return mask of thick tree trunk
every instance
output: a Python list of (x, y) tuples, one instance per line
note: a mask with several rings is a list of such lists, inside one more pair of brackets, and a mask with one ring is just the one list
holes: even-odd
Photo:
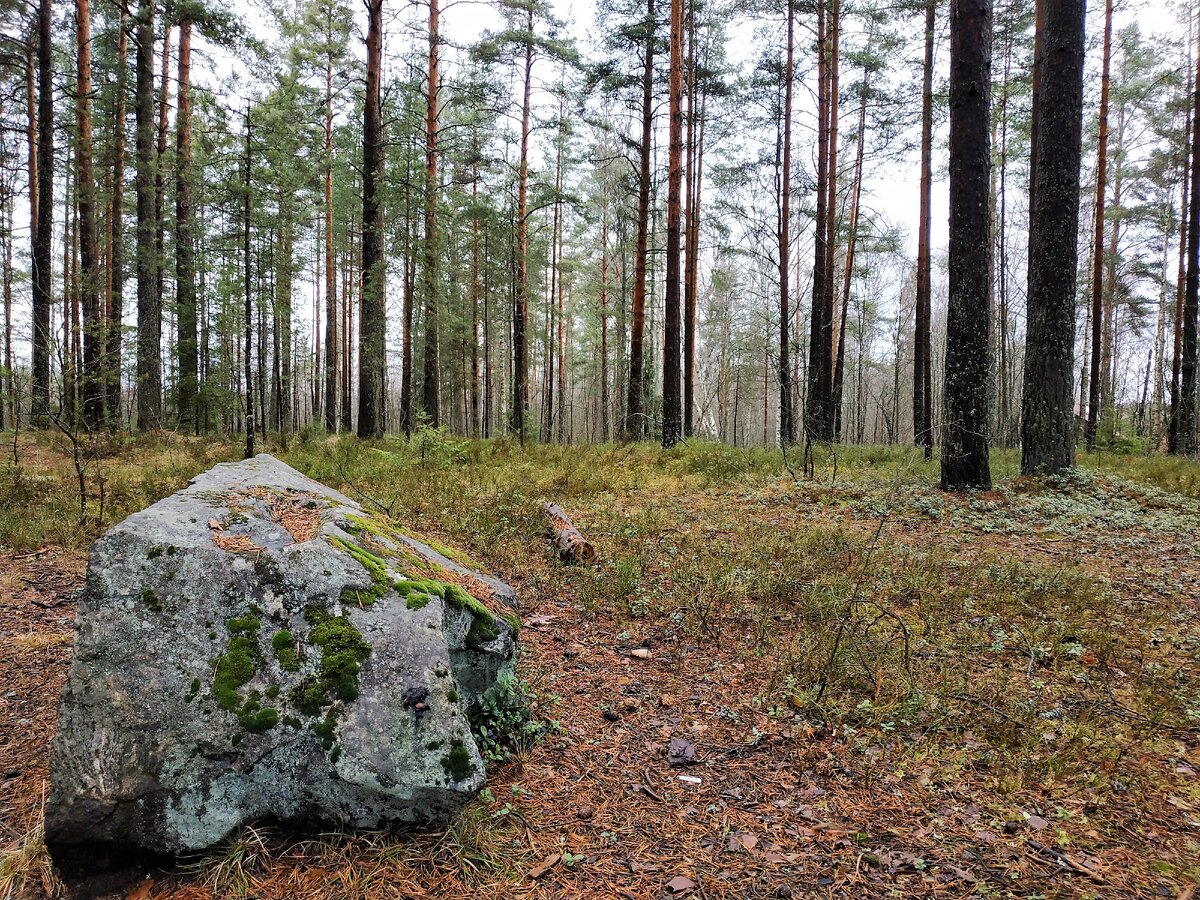
[(786, 0), (786, 48), (785, 52), (780, 201), (778, 223), (778, 242), (779, 312), (780, 316), (779, 375), (780, 410), (779, 437), (782, 447), (788, 447), (796, 442), (796, 433), (791, 376), (790, 351), (791, 338), (790, 331), (791, 314), (789, 301), (790, 279), (791, 169), (793, 88), (794, 84), (794, 28), (795, 10), (793, 0)]
[(644, 27), (646, 31), (642, 83), (642, 130), (639, 161), (638, 216), (635, 244), (635, 260), (631, 307), (629, 374), (627, 388), (626, 411), (623, 432), (625, 440), (638, 440), (646, 434), (646, 420), (643, 409), (644, 385), (644, 352), (648, 240), (649, 234), (650, 165), (653, 117), (653, 88), (655, 33), (654, 0), (647, 0), (647, 13)]
[(437, 227), (438, 159), (438, 108), (440, 39), (438, 0), (430, 0), (425, 147), (425, 192), (423, 289), (425, 306), (422, 407), (427, 423), (434, 428), (440, 427), (439, 380), (440, 376), (439, 353), (438, 243)]
[(940, 485), (947, 490), (990, 489), (991, 480), (988, 456), (990, 289), (989, 280), (991, 249), (989, 211), (990, 130), (989, 125), (991, 72), (992, 0), (951, 0), (951, 31), (949, 185), (950, 189), (949, 286), (944, 396), (945, 402)]
[(137, 283), (137, 414), (139, 430), (146, 431), (157, 429), (161, 423), (162, 401), (160, 344), (161, 340), (161, 303), (157, 288), (158, 274), (156, 243), (155, 188), (157, 161), (155, 154), (154, 51), (154, 0), (141, 0), (137, 14), (136, 92), (135, 101), (136, 139), (137, 246), (136, 261)]
[(382, 438), (384, 431), (385, 372), (385, 352), (384, 255), (382, 251), (382, 209), (378, 192), (382, 176), (383, 158), (380, 88), (382, 56), (383, 0), (370, 0), (367, 39), (367, 66), (364, 110), (363, 169), (362, 291), (360, 301), (360, 339), (358, 436), (364, 438)]
[(96, 226), (95, 187), (93, 176), (93, 140), (91, 106), (91, 32), (88, 0), (76, 0), (77, 91), (76, 96), (76, 120), (77, 134), (76, 165), (79, 212), (80, 276), (80, 291), (83, 333), (83, 367), (82, 396), (84, 421), (88, 428), (99, 428), (104, 422), (104, 381), (102, 367), (104, 344), (104, 332), (99, 299), (100, 271)]
[[(403, 316), (400, 427), (406, 436), (411, 436), (413, 425), (412, 401), (413, 397), (413, 323), (415, 296), (415, 254), (416, 228), (411, 189), (406, 189), (404, 193), (405, 213), (405, 241), (403, 265), (404, 271), (404, 301)], [(411, 184), (412, 168), (412, 154), (406, 154), (405, 185)]]
[(179, 358), (178, 409), (181, 428), (200, 432), (200, 422), (198, 404), (198, 315), (195, 279), (195, 243), (192, 202), (191, 122), (190, 78), (192, 22), (186, 18), (179, 23), (178, 71), (178, 109), (176, 123), (176, 216), (175, 231), (176, 302), (178, 309), (178, 348)]
[(53, 187), (53, 158), (54, 144), (51, 0), (40, 0), (38, 20), (38, 130), (36, 176), (37, 194), (36, 213), (31, 213), (34, 227), (32, 237), (32, 263), (33, 267), (31, 381), (33, 420), (39, 424), (44, 423), (50, 411), (50, 362), (52, 339), (50, 328), (52, 297)]
[(684, 437), (691, 437), (694, 429), (695, 397), (696, 310), (697, 298), (696, 272), (690, 263), (694, 252), (695, 185), (698, 177), (696, 141), (696, 89), (697, 85), (696, 64), (696, 2), (692, 0), (688, 6), (688, 29), (686, 83), (687, 106), (686, 111), (686, 141), (684, 191), (684, 207), (683, 304), (683, 407), (682, 420)]
[(663, 423), (662, 446), (669, 449), (682, 437), (680, 352), (681, 296), (681, 201), (683, 134), (682, 123), (683, 17), (683, 0), (671, 0), (671, 18), (669, 76), (669, 133), (664, 332), (663, 380)]
[(1185, 291), (1182, 313), (1182, 336), (1179, 401), (1176, 411), (1176, 453), (1183, 455), (1195, 455), (1197, 451), (1196, 416), (1197, 392), (1197, 339), (1198, 293), (1200, 289), (1200, 202), (1196, 202), (1200, 196), (1200, 50), (1198, 50), (1194, 88), (1192, 145), (1191, 149), (1190, 198), (1188, 217), (1187, 259)]
[[(1084, 0), (1044, 0), (1046, 51), (1043, 60), (1038, 131), (1033, 137), (1038, 149), (1037, 182), (1032, 189), (1035, 202), (1030, 221), (1030, 295), (1028, 301), (1022, 427), (1022, 473), (1027, 474), (1061, 474), (1074, 466), (1075, 422), (1073, 407), (1076, 279), (1083, 92), (1084, 37)], [(1098, 227), (1103, 231), (1103, 175), (1098, 190)], [(1094, 420), (1090, 419), (1090, 436), (1094, 441)], [(1104, 146), (1102, 137), (1100, 157), (1103, 172)], [(1104, 111), (1102, 106), (1101, 130), (1104, 134)]]
[(830, 130), (829, 36), (826, 19), (826, 0), (817, 0), (817, 148), (816, 197), (812, 303), (805, 419), (806, 445), (830, 442), (833, 438), (829, 405), (832, 383), (832, 295), (828, 288), (829, 277), (828, 190), (831, 165), (829, 136)]
[(244, 172), (243, 186), (242, 247), (244, 271), (243, 322), (244, 334), (243, 355), (245, 421), (245, 443), (244, 458), (249, 459), (255, 455), (255, 432), (256, 428), (252, 355), (253, 325), (251, 235), (252, 186), (252, 132), (251, 109), (248, 101), (245, 114)]

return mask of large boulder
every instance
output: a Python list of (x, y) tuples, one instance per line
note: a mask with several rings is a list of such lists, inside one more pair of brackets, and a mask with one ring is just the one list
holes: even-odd
[(515, 650), (514, 592), (450, 550), (417, 538), (266, 454), (244, 462), (218, 465), (181, 491), (116, 525), (93, 546), (77, 619), (74, 656), (63, 694), (51, 757), (51, 790), (46, 809), (46, 840), (60, 860), (86, 861), (120, 851), (176, 854), (208, 847), (249, 821), (268, 820), (292, 826), (376, 827), (444, 818), (468, 801), (484, 784), (485, 767), (469, 724), (489, 692), (510, 686)]

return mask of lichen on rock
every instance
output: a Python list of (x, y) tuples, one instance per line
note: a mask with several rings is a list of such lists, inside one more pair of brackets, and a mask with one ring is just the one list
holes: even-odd
[(363, 510), (351, 500), (263, 454), (247, 462), (218, 466), (181, 491), (112, 528), (92, 549), (86, 589), (79, 605), (75, 654), (64, 692), (51, 761), (52, 788), (46, 811), (46, 840), (56, 855), (95, 853), (102, 846), (175, 854), (211, 846), (241, 825), (266, 817), (295, 828), (328, 824), (371, 828), (443, 818), (464, 804), (484, 784), (485, 766), (469, 724), (488, 690), (514, 667), (515, 618), (508, 620), (516, 598), (506, 585)]

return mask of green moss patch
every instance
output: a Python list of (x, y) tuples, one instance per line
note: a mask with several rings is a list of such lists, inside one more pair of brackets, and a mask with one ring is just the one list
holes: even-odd
[(270, 707), (262, 707), (260, 694), (253, 690), (244, 701), (239, 690), (252, 680), (257, 671), (261, 656), (258, 644), (258, 633), (262, 624), (256, 615), (246, 615), (227, 619), (225, 625), (231, 637), (225, 651), (216, 661), (212, 695), (221, 709), (235, 713), (242, 728), (252, 733), (263, 733), (278, 724), (278, 711)]
[(279, 630), (272, 636), (272, 646), (276, 658), (283, 670), (290, 672), (300, 671), (300, 659), (295, 646), (295, 638), (289, 630)]
[(310, 642), (320, 648), (321, 656), (317, 675), (306, 678), (291, 692), (291, 699), (296, 708), (309, 715), (318, 715), (322, 707), (336, 700), (351, 701), (358, 697), (358, 675), (362, 664), (370, 655), (370, 646), (346, 616), (326, 618), (314, 626), (309, 636)]
[(450, 750), (441, 758), (440, 763), (449, 781), (454, 782), (460, 782), (470, 777), (475, 771), (475, 765), (463, 741), (458, 738), (451, 740)]
[(141, 591), (140, 598), (143, 604), (150, 610), (154, 612), (161, 612), (163, 608), (162, 602), (154, 591), (150, 588), (146, 588)]

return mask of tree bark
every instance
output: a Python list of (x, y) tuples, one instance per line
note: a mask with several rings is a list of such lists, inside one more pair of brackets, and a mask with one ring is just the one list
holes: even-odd
[(643, 409), (644, 385), (644, 351), (648, 239), (649, 233), (650, 166), (653, 117), (653, 89), (655, 34), (654, 0), (647, 0), (647, 13), (644, 26), (646, 31), (642, 83), (642, 129), (639, 166), (637, 229), (635, 243), (635, 266), (631, 305), (629, 374), (627, 388), (626, 412), (623, 430), (625, 440), (638, 440), (646, 434), (645, 416)]
[(162, 411), (160, 346), (161, 340), (161, 302), (157, 288), (158, 274), (156, 242), (155, 187), (157, 164), (155, 151), (154, 70), (154, 0), (140, 0), (137, 15), (136, 91), (135, 102), (136, 140), (137, 248), (136, 260), (137, 282), (137, 416), (139, 430), (148, 431), (160, 427)]
[(1085, 435), (1088, 453), (1096, 450), (1096, 435), (1101, 403), (1101, 367), (1102, 311), (1104, 258), (1105, 210), (1107, 175), (1108, 116), (1109, 106), (1112, 35), (1113, 0), (1105, 0), (1105, 10), (1097, 162), (1096, 188), (1094, 216), (1093, 260), (1091, 293), (1092, 317), (1090, 387)]
[(160, 310), (164, 309), (163, 302), (165, 287), (165, 245), (164, 241), (165, 221), (165, 195), (166, 155), (168, 147), (168, 121), (170, 97), (169, 70), (172, 27), (164, 15), (164, 36), (161, 54), (161, 70), (157, 129), (154, 212), (155, 216), (155, 248), (156, 288)]
[(931, 350), (931, 253), (930, 248), (932, 165), (932, 101), (936, 0), (925, 0), (925, 37), (922, 100), (922, 119), (920, 173), (919, 224), (915, 311), (913, 421), (915, 445), (923, 448), (925, 460), (931, 460), (933, 453)]
[(669, 72), (669, 133), (664, 332), (663, 379), (663, 423), (662, 444), (665, 449), (674, 446), (682, 436), (680, 351), (681, 289), (681, 202), (683, 137), (682, 130), (683, 8), (683, 0), (671, 0), (671, 18)]
[(91, 107), (91, 32), (88, 0), (76, 0), (76, 40), (77, 58), (76, 125), (77, 129), (76, 174), (79, 207), (80, 291), (83, 325), (83, 371), (82, 394), (84, 423), (90, 428), (99, 428), (104, 422), (104, 381), (102, 369), (104, 336), (99, 298), (100, 276), (95, 207), (95, 186), (93, 176), (93, 137)]
[(547, 533), (555, 547), (561, 561), (579, 564), (586, 564), (594, 561), (596, 553), (592, 544), (584, 538), (582, 534), (559, 505), (552, 503), (544, 503), (542, 509), (548, 521)]
[(525, 49), (518, 188), (516, 258), (516, 280), (513, 309), (512, 351), (513, 359), (513, 387), (511, 417), (511, 427), (523, 446), (525, 438), (529, 393), (526, 331), (528, 318), (528, 159), (533, 58), (533, 6), (529, 5), (527, 15), (527, 36)]
[(181, 427), (200, 432), (198, 403), (199, 386), (198, 371), (198, 315), (195, 279), (195, 242), (192, 201), (191, 121), (190, 81), (192, 22), (185, 17), (179, 24), (178, 73), (178, 108), (176, 122), (176, 232), (175, 243), (176, 299), (178, 310), (178, 341), (179, 355), (178, 410)]
[(324, 418), (326, 431), (333, 432), (337, 430), (339, 357), (336, 264), (334, 253), (332, 180), (333, 132), (333, 99), (332, 84), (334, 55), (332, 15), (334, 4), (328, 4), (326, 10), (326, 54), (324, 122), (324, 229), (326, 316), (326, 352)]
[[(1039, 149), (1030, 226), (1030, 294), (1028, 300), (1022, 427), (1022, 474), (1061, 474), (1074, 466), (1075, 422), (1073, 407), (1076, 282), (1083, 89), (1084, 39), (1084, 0), (1044, 0), (1045, 40), (1037, 133), (1032, 137)], [(1103, 231), (1103, 186), (1098, 186), (1098, 228)], [(1105, 146), (1101, 138), (1100, 165), (1103, 172)], [(1104, 106), (1102, 100), (1101, 131), (1104, 135)], [(1112, 0), (1108, 0), (1108, 17), (1110, 22)]]
[(1187, 260), (1184, 302), (1182, 313), (1182, 336), (1179, 401), (1176, 411), (1176, 453), (1182, 455), (1195, 455), (1197, 451), (1196, 418), (1197, 386), (1197, 339), (1198, 295), (1200, 291), (1200, 202), (1196, 202), (1200, 195), (1200, 50), (1198, 50), (1194, 86), (1190, 197), (1188, 216)]
[(832, 383), (832, 295), (827, 288), (829, 279), (828, 189), (830, 170), (830, 97), (827, 18), (826, 0), (817, 0), (817, 160), (812, 303), (805, 419), (806, 446), (816, 443), (829, 443), (833, 438), (829, 405)]
[(125, 247), (124, 210), (126, 124), (126, 80), (127, 38), (125, 13), (122, 9), (118, 14), (118, 38), (115, 112), (113, 126), (113, 171), (112, 210), (110, 222), (110, 253), (111, 283), (108, 301), (105, 359), (106, 377), (106, 407), (110, 427), (115, 428), (119, 423), (121, 406), (122, 350), (123, 336)]
[(425, 191), (423, 287), (425, 310), (422, 404), (427, 423), (435, 429), (440, 426), (439, 367), (439, 323), (437, 222), (438, 136), (439, 47), (439, 17), (438, 0), (430, 0), (425, 149)]
[(38, 133), (36, 173), (37, 196), (36, 213), (32, 214), (34, 227), (31, 247), (33, 263), (31, 380), (33, 420), (39, 424), (44, 423), (50, 412), (50, 362), (52, 338), (50, 330), (51, 307), (53, 303), (51, 281), (52, 274), (53, 210), (53, 155), (54, 149), (51, 14), (51, 0), (40, 0), (38, 19)]
[(786, 0), (786, 48), (785, 52), (783, 121), (780, 202), (778, 225), (778, 271), (780, 296), (779, 305), (780, 322), (779, 371), (780, 410), (779, 437), (782, 447), (788, 447), (795, 443), (796, 439), (790, 357), (790, 327), (791, 315), (789, 299), (790, 279), (791, 168), (793, 87), (794, 83), (794, 28), (795, 10), (793, 0)]
[(363, 176), (362, 291), (360, 301), (360, 319), (359, 408), (357, 433), (360, 438), (380, 438), (384, 434), (385, 352), (384, 256), (382, 250), (382, 209), (377, 188), (382, 177), (383, 157), (380, 88), (382, 56), (382, 0), (369, 0), (368, 13), (366, 93), (364, 107)]
[(989, 216), (990, 106), (992, 22), (991, 0), (951, 0), (950, 132), (949, 159), (950, 216), (949, 231), (949, 290), (944, 394), (945, 398), (941, 482), (943, 490), (990, 489), (991, 480), (988, 456), (990, 289), (989, 281), (991, 249)]

